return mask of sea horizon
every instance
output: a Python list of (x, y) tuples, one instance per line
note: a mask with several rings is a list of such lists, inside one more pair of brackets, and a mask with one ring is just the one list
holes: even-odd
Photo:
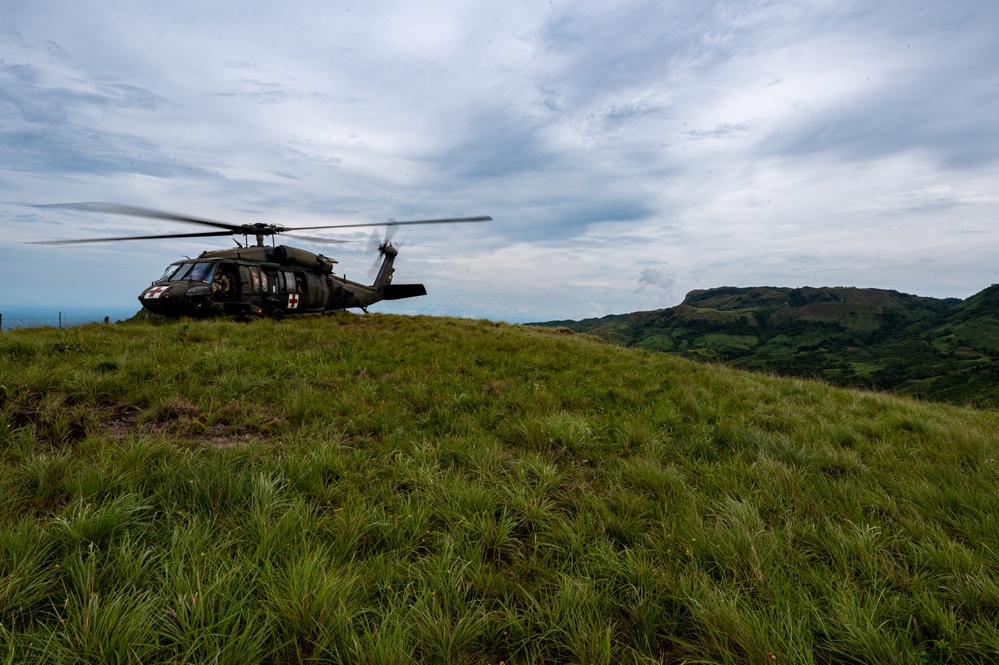
[(97, 322), (102, 324), (107, 316), (109, 323), (129, 319), (139, 311), (142, 307), (115, 305), (68, 306), (23, 304), (7, 305), (0, 304), (0, 330), (31, 327), (68, 327)]

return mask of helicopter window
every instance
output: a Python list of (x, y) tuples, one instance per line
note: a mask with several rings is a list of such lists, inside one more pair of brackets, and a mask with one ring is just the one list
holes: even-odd
[(251, 278), (249, 270), (247, 266), (239, 266), (238, 268), (242, 294), (245, 297), (251, 293)]
[(186, 276), (186, 279), (192, 281), (210, 282), (213, 271), (216, 264), (211, 262), (200, 262), (195, 264)]
[(268, 279), (268, 275), (262, 269), (260, 272), (261, 290), (263, 293), (267, 293), (269, 290)]
[(160, 278), (155, 281), (157, 282), (161, 282), (169, 280), (174, 273), (176, 273), (182, 264), (179, 261), (178, 263), (174, 263), (168, 266)]
[(250, 266), (249, 269), (251, 279), (252, 289), (252, 293), (259, 293), (261, 289), (260, 270), (255, 266)]
[(178, 281), (186, 279), (186, 276), (190, 271), (194, 264), (187, 263), (183, 263), (179, 268), (171, 277), (171, 281)]

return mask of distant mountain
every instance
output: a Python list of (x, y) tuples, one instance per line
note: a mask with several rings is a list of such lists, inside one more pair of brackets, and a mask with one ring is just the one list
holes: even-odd
[(836, 287), (828, 288), (727, 287), (691, 291), (680, 305), (666, 309), (574, 321), (553, 321), (531, 325), (561, 327), (598, 336), (614, 344), (725, 362), (737, 367), (799, 376), (818, 377), (842, 385), (890, 390), (931, 399), (999, 408), (999, 285), (994, 285), (967, 299), (937, 299), (878, 289)]

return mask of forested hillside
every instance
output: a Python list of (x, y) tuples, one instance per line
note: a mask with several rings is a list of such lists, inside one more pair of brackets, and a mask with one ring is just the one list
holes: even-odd
[(924, 398), (993, 407), (999, 404), (999, 284), (965, 300), (920, 297), (887, 290), (851, 288), (722, 288), (692, 291), (678, 307), (578, 321), (554, 321), (535, 325), (562, 327), (592, 334), (616, 344), (729, 363), (734, 366), (789, 375), (820, 378), (840, 385), (889, 390)]

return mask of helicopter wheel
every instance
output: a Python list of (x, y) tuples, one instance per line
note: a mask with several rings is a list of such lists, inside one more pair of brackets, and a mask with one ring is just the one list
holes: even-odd
[(284, 311), (279, 308), (275, 308), (270, 311), (270, 316), (274, 321), (278, 322), (282, 321), (285, 315)]

